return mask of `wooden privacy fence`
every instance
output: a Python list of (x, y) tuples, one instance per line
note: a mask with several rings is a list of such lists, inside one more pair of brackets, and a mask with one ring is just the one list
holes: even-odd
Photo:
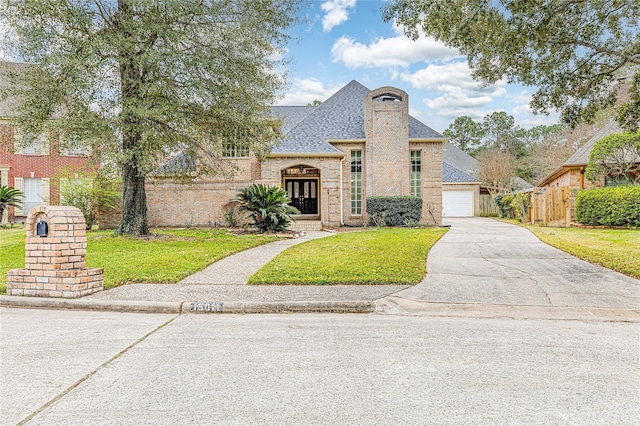
[(493, 198), (490, 194), (480, 194), (480, 216), (486, 217), (489, 216), (499, 216), (499, 208), (497, 207)]
[(569, 227), (572, 219), (572, 204), (570, 187), (567, 186), (563, 187), (535, 187), (531, 196), (531, 203), (529, 211), (531, 222), (537, 225), (555, 227)]

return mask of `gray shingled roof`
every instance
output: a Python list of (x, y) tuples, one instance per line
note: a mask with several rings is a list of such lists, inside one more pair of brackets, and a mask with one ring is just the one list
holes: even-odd
[(409, 116), (409, 138), (443, 138), (443, 135), (411, 116)]
[(566, 161), (562, 165), (566, 167), (587, 165), (591, 151), (597, 141), (609, 135), (623, 132), (623, 130), (616, 121), (612, 120), (604, 126)]
[[(353, 80), (320, 105), (312, 110), (297, 110), (293, 107), (278, 107), (272, 108), (279, 118), (283, 118), (284, 122), (282, 132), (285, 136), (283, 142), (272, 150), (273, 153), (338, 153), (342, 152), (326, 141), (330, 139), (365, 139), (364, 120), (364, 100), (370, 90), (358, 82)], [(441, 138), (442, 135), (414, 118), (409, 116), (409, 138)], [(307, 115), (300, 119), (306, 113)]]
[(284, 120), (280, 130), (282, 134), (286, 134), (301, 121), (318, 108), (315, 106), (272, 106), (271, 111), (272, 117)]
[(442, 182), (444, 183), (477, 182), (477, 179), (471, 175), (453, 166), (445, 161), (443, 161)]
[(473, 176), (478, 172), (478, 161), (462, 150), (449, 142), (444, 145), (443, 156), (443, 160), (458, 169)]
[(194, 173), (196, 172), (196, 162), (194, 157), (192, 156), (181, 153), (170, 159), (159, 168), (152, 173), (153, 175), (162, 176), (167, 176)]

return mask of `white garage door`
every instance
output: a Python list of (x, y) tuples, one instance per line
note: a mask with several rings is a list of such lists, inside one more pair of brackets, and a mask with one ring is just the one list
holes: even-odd
[(473, 190), (465, 191), (449, 191), (443, 190), (442, 194), (443, 210), (443, 217), (473, 217), (473, 212), (474, 201), (473, 198)]

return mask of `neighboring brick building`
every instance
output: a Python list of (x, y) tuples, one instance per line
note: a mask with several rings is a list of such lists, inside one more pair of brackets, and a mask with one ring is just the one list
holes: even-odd
[[(16, 100), (6, 100), (0, 103), (0, 184), (14, 187), (24, 193), (24, 203), (21, 209), (11, 207), (2, 220), (7, 220), (23, 222), (31, 208), (43, 205), (56, 205), (60, 204), (59, 187), (59, 179), (63, 171), (70, 172), (89, 172), (96, 167), (82, 151), (61, 151), (58, 140), (50, 135), (44, 135), (33, 140), (24, 140), (9, 122), (15, 113), (14, 107)], [(0, 64), (0, 79), (6, 68), (18, 69), (27, 65), (4, 62)]]
[[(442, 220), (443, 150), (447, 138), (409, 115), (407, 93), (394, 87), (384, 87), (371, 91), (356, 81), (352, 81), (319, 106), (272, 107), (273, 116), (284, 121), (279, 131), (284, 135), (284, 140), (261, 161), (241, 147), (226, 147), (224, 155), (239, 167), (233, 180), (201, 178), (188, 185), (176, 182), (169, 178), (156, 178), (147, 185), (147, 199), (150, 226), (211, 225), (224, 222), (225, 208), (241, 188), (254, 183), (282, 186), (286, 189), (294, 205), (303, 213), (296, 217), (298, 222), (306, 220), (327, 226), (337, 226), (341, 224), (358, 225), (366, 221), (366, 198), (375, 195), (415, 195), (423, 198), (422, 223), (440, 225)], [(182, 157), (178, 157), (165, 166), (165, 170), (196, 166)]]

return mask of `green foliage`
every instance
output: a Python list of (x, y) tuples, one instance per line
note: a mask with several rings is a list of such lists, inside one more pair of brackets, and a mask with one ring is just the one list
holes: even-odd
[(640, 132), (636, 133), (623, 133), (610, 135), (601, 139), (596, 142), (590, 154), (588, 164), (584, 174), (589, 180), (596, 181), (606, 176), (615, 180), (621, 180), (640, 183)]
[(283, 63), (273, 59), (291, 37), (285, 31), (296, 22), (298, 0), (265, 1), (247, 0), (228, 1), (138, 0), (103, 1), (35, 0), (3, 0), (0, 4), (0, 14), (11, 44), (5, 47), (27, 63), (5, 73), (12, 83), (3, 85), (1, 98), (11, 97), (22, 101), (16, 105), (18, 115), (15, 121), (25, 135), (38, 135), (44, 131), (63, 134), (63, 145), (90, 144), (98, 152), (121, 165), (123, 184), (123, 220), (117, 232), (136, 235), (148, 234), (144, 181), (171, 152), (197, 157), (199, 173), (230, 175), (234, 171), (233, 163), (222, 157), (223, 146), (247, 143), (257, 156), (266, 152), (280, 137), (272, 130), (273, 122), (265, 112), (285, 85), (282, 73), (276, 72)]
[(450, 138), (450, 142), (452, 143), (462, 150), (468, 153), (474, 153), (476, 149), (480, 146), (481, 140), (484, 133), (481, 125), (472, 120), (471, 117), (466, 116), (462, 116), (456, 118), (443, 133), (443, 135)]
[(422, 199), (418, 197), (408, 196), (372, 196), (367, 198), (366, 203), (366, 212), (372, 225), (401, 226), (408, 226), (416, 223), (420, 221), (422, 214)]
[(512, 199), (510, 204), (512, 208), (514, 217), (525, 223), (529, 221), (529, 209), (531, 202), (531, 193), (517, 193)]
[(82, 212), (86, 222), (87, 229), (90, 229), (95, 224), (99, 209), (104, 208), (113, 209), (119, 196), (118, 186), (118, 182), (112, 181), (106, 181), (94, 175), (95, 176), (85, 176), (81, 178), (69, 179), (61, 179), (60, 195), (62, 204), (76, 207)]
[[(140, 239), (127, 236), (117, 236), (111, 231), (87, 231), (87, 268), (105, 268), (105, 289), (129, 283), (175, 283), (219, 260), (235, 253), (270, 242), (277, 241), (277, 237), (250, 234), (234, 235), (225, 230), (213, 229), (163, 230), (155, 229), (151, 237)], [(25, 229), (0, 230), (0, 293), (6, 292), (7, 270), (25, 267)]]
[(621, 226), (625, 226), (640, 227), (640, 186), (618, 186), (592, 189), (580, 191), (577, 196), (575, 211), (576, 221), (583, 224), (590, 225)]
[(428, 251), (447, 231), (441, 228), (420, 228), (416, 229), (394, 228), (383, 228), (372, 230), (341, 233), (330, 237), (313, 240), (302, 244), (293, 249), (288, 249), (278, 255), (249, 279), (249, 284), (297, 284), (320, 285), (343, 284), (414, 284), (420, 282), (426, 273), (426, 260)]
[(289, 205), (290, 200), (285, 190), (281, 187), (258, 184), (254, 184), (242, 189), (237, 195), (237, 200), (239, 203), (239, 210), (243, 212), (247, 212), (253, 222), (252, 226), (257, 228), (262, 233), (269, 231), (284, 231), (293, 219), (289, 215), (301, 213), (294, 207)]
[(565, 122), (575, 124), (583, 120), (590, 121), (597, 111), (614, 104), (615, 98), (614, 80), (626, 72), (638, 76), (640, 41), (640, 2), (619, 0), (549, 1), (504, 0), (493, 2), (482, 0), (393, 0), (384, 7), (383, 13), (385, 21), (394, 21), (405, 29), (406, 34), (415, 39), (423, 33), (456, 48), (466, 56), (474, 77), (484, 83), (491, 84), (503, 79), (529, 86), (540, 87), (531, 100), (533, 111), (544, 112), (555, 109), (562, 110)]
[(497, 195), (494, 199), (495, 203), (499, 210), (499, 217), (504, 218), (508, 218), (512, 219), (515, 218), (515, 212), (512, 203), (515, 197), (511, 195)]
[(10, 186), (0, 185), (0, 221), (1, 221), (5, 211), (10, 207), (21, 207), (22, 203), (23, 193), (20, 191)]
[(629, 93), (629, 101), (618, 108), (617, 120), (625, 130), (632, 133), (640, 131), (640, 71), (633, 76), (633, 78)]

